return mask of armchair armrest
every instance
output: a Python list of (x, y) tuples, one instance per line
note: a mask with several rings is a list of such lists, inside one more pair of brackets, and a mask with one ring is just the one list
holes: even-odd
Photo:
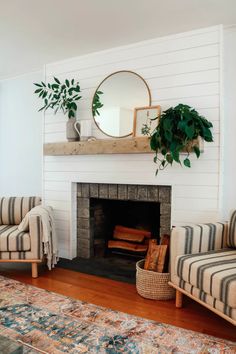
[(31, 243), (31, 253), (33, 258), (31, 259), (41, 259), (43, 258), (42, 241), (42, 234), (41, 217), (38, 215), (30, 215), (29, 218), (29, 231)]
[(227, 247), (226, 242), (228, 227), (228, 223), (220, 223), (212, 223), (193, 225), (178, 227), (172, 229), (171, 236), (170, 254), (171, 260), (171, 274), (174, 268), (176, 257), (182, 255), (189, 254), (193, 254), (215, 250), (221, 249)]

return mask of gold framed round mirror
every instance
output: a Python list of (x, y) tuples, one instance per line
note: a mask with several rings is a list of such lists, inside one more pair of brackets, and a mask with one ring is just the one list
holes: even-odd
[(151, 106), (151, 92), (145, 80), (137, 73), (131, 71), (121, 70), (113, 73), (106, 77), (99, 85), (94, 94), (92, 102), (92, 112), (94, 120), (99, 130), (110, 137), (121, 138), (129, 136), (133, 134), (133, 128), (134, 110), (138, 107)]

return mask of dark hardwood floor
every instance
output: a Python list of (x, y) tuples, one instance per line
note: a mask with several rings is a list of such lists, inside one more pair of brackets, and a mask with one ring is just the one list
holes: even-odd
[(39, 278), (35, 279), (31, 279), (31, 273), (30, 266), (25, 264), (12, 264), (2, 263), (0, 266), (0, 275), (15, 279), (38, 287), (77, 299), (131, 314), (188, 329), (234, 341), (236, 341), (236, 327), (232, 325), (197, 303), (186, 297), (184, 301), (184, 307), (181, 309), (176, 309), (173, 301), (156, 301), (144, 299), (137, 294), (135, 285), (125, 283), (63, 269), (61, 268), (56, 268), (52, 271), (48, 271), (45, 266), (41, 266), (39, 270)]

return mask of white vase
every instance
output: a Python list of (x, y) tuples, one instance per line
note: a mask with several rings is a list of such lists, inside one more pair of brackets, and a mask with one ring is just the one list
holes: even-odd
[(66, 125), (66, 133), (67, 139), (69, 142), (78, 141), (80, 140), (80, 123), (74, 118), (69, 118)]

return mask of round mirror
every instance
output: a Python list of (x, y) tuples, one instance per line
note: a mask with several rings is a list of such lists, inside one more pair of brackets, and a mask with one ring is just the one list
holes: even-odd
[(138, 107), (151, 106), (151, 96), (149, 88), (144, 79), (136, 73), (129, 71), (120, 71), (110, 75), (103, 80), (95, 92), (92, 103), (92, 110), (95, 123), (102, 132), (112, 137), (125, 137), (131, 135), (133, 132), (134, 109)]

